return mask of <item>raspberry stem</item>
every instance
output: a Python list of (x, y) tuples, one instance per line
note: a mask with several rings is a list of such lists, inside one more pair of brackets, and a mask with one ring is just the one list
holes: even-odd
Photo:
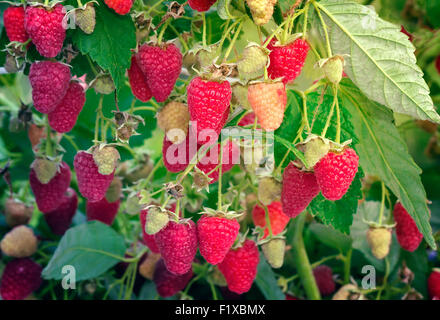
[(385, 189), (385, 185), (383, 181), (381, 181), (381, 191), (382, 189), (381, 203), (379, 215), (379, 219), (378, 222), (380, 226), (382, 223), (383, 215), (385, 207), (385, 196), (386, 192)]
[(229, 56), (241, 30), (242, 26), (241, 20), (236, 30), (233, 38), (230, 43), (228, 48), (223, 59), (224, 62), (226, 62), (226, 61)]
[(265, 211), (265, 219), (266, 223), (269, 233), (269, 238), (272, 238), (273, 234), (271, 224), (270, 217), (267, 206), (262, 204), (260, 201), (260, 205), (263, 206), (263, 207)]
[(202, 34), (203, 34), (202, 39), (202, 44), (204, 48), (207, 46), (206, 37), (206, 21), (205, 12), (203, 12), (201, 13), (202, 19), (202, 27), (203, 29)]
[(321, 134), (322, 137), (325, 137), (330, 124), (331, 119), (333, 116), (334, 111), (337, 99), (337, 95), (335, 95), (333, 101), (330, 111), (328, 115), (326, 123), (323, 130)]
[(305, 247), (303, 239), (303, 230), (306, 216), (307, 212), (303, 211), (298, 217), (294, 219), (294, 237), (292, 246), (296, 249), (293, 250), (293, 254), (297, 270), (300, 278), (305, 290), (308, 299), (313, 300), (321, 300), (321, 296), (314, 277), (313, 273)]
[(329, 35), (328, 36), (327, 26), (324, 21), (319, 8), (318, 6), (320, 5), (315, 2), (313, 2), (313, 5), (316, 11), (320, 21), (325, 35), (326, 45), (328, 57), (332, 57), (332, 52), (330, 44)]
[(219, 169), (218, 188), (218, 203), (217, 203), (219, 212), (222, 208), (222, 173), (223, 155), (223, 141), (220, 145), (220, 158)]
[(334, 92), (336, 99), (336, 106), (337, 124), (337, 128), (335, 142), (339, 144), (340, 143), (341, 127), (340, 113), (339, 102), (337, 95), (338, 91), (337, 87), (334, 87)]
[(49, 157), (53, 156), (53, 153), (51, 137), (51, 129), (49, 123), (48, 117), (46, 114), (46, 137), (45, 150), (46, 156), (50, 156)]

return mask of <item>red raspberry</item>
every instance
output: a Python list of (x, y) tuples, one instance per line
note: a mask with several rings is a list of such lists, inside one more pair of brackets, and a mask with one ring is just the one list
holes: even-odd
[(197, 151), (197, 144), (193, 141), (195, 141), (195, 135), (189, 131), (185, 140), (179, 144), (174, 144), (166, 138), (166, 134), (163, 141), (162, 153), (164, 164), (168, 171), (175, 173), (182, 171), (187, 167), (189, 163), (194, 157)]
[(157, 262), (154, 273), (153, 277), (153, 281), (156, 285), (156, 289), (159, 295), (164, 298), (173, 296), (180, 291), (184, 289), (192, 277), (194, 271), (190, 270), (186, 273), (182, 275), (176, 275), (168, 271), (162, 258)]
[(217, 1), (215, 0), (189, 0), (188, 3), (188, 4), (192, 9), (200, 12), (204, 12), (209, 10), (212, 5)]
[(25, 28), (36, 47), (37, 51), (43, 56), (49, 58), (54, 57), (61, 51), (66, 33), (65, 24), (63, 20), (66, 13), (65, 9), (61, 4), (57, 4), (53, 8), (49, 9), (39, 5), (35, 6), (27, 6), (25, 13)]
[(109, 203), (104, 196), (101, 200), (94, 202), (87, 201), (86, 207), (87, 219), (88, 221), (96, 220), (101, 222), (110, 226), (112, 225), (117, 214), (120, 204), (120, 200), (113, 202)]
[(239, 232), (240, 226), (236, 219), (230, 219), (223, 217), (209, 216), (205, 215), (198, 220), (197, 225), (197, 233), (199, 244), (199, 249), (201, 254), (209, 264), (215, 265), (222, 262), (228, 252), (232, 246)]
[(314, 169), (316, 180), (324, 197), (333, 201), (341, 199), (348, 190), (358, 170), (358, 165), (359, 157), (353, 149), (348, 148), (340, 153), (330, 152), (325, 156), (315, 165)]
[(48, 114), (48, 118), (50, 126), (57, 132), (62, 133), (69, 132), (75, 126), (78, 116), (82, 109), (85, 103), (85, 94), (82, 86), (76, 81), (72, 81), (64, 97), (58, 105), (53, 111)]
[(71, 178), (71, 174), (70, 169), (67, 163), (63, 162), (60, 165), (59, 171), (56, 174), (47, 184), (42, 184), (38, 179), (34, 170), (32, 168), (29, 176), (31, 188), (34, 194), (37, 205), (40, 211), (44, 213), (52, 211), (59, 207), (63, 200), (63, 196), (70, 184)]
[(231, 249), (227, 254), (223, 261), (218, 266), (219, 269), (224, 276), (226, 280), (229, 290), (238, 294), (241, 294), (249, 291), (256, 276), (257, 272), (257, 267), (259, 263), (259, 251), (254, 241), (250, 240), (246, 240), (243, 245), (243, 246), (237, 249)]
[(74, 168), (77, 176), (78, 186), (81, 195), (85, 198), (90, 202), (95, 202), (100, 200), (104, 197), (106, 192), (112, 181), (114, 176), (114, 172), (108, 175), (103, 175), (98, 172), (98, 168), (94, 161), (92, 154), (85, 151), (80, 151), (75, 155), (74, 162)]
[(288, 294), (285, 294), (285, 300), (299, 300), (299, 299), (295, 297)]
[(153, 252), (155, 253), (159, 253), (160, 252), (155, 239), (154, 235), (150, 235), (145, 232), (145, 230), (146, 218), (148, 214), (148, 210), (145, 209), (140, 211), (140, 222), (142, 230), (143, 238), (144, 242), (149, 249)]
[(428, 279), (428, 289), (431, 300), (435, 298), (440, 299), (440, 269), (434, 269), (431, 273)]
[[(203, 172), (206, 174), (211, 173), (207, 176), (212, 179), (209, 184), (215, 183), (219, 177), (219, 169), (214, 170), (217, 166), (220, 162), (220, 144), (215, 145), (217, 146), (213, 146), (199, 162), (196, 166)], [(224, 173), (232, 169), (235, 164), (239, 163), (239, 157), (240, 151), (236, 144), (231, 141), (229, 141), (223, 146), (222, 173)], [(211, 172), (213, 170), (215, 171)]]
[(186, 273), (191, 269), (192, 263), (197, 251), (197, 243), (196, 224), (191, 220), (186, 221), (179, 221), (181, 222), (170, 221), (167, 226), (157, 233), (155, 235), (156, 242), (166, 266), (169, 271), (177, 275), (181, 275)]
[(120, 15), (125, 15), (130, 12), (133, 2), (132, 0), (106, 0), (104, 1), (106, 5)]
[(321, 295), (325, 296), (329, 295), (335, 291), (335, 283), (333, 279), (332, 269), (329, 267), (325, 265), (321, 265), (313, 269), (313, 274), (315, 278), (318, 288), (321, 294)]
[(133, 95), (142, 102), (146, 102), (150, 100), (152, 96), (151, 90), (148, 86), (147, 79), (139, 66), (135, 55), (133, 55), (131, 59), (131, 65), (127, 72), (128, 74), (129, 81)]
[(396, 224), (396, 233), (397, 239), (401, 247), (405, 250), (412, 252), (416, 250), (419, 246), (423, 238), (423, 236), (418, 229), (416, 223), (399, 201), (397, 202), (394, 207), (393, 213)]
[(4, 21), (4, 26), (8, 37), (10, 41), (26, 42), (29, 37), (24, 27), (24, 22), (25, 12), (23, 6), (10, 6), (5, 10), (3, 15)]
[(182, 55), (179, 49), (173, 44), (168, 44), (160, 46), (156, 46), (145, 44), (140, 47), (137, 57), (139, 65), (147, 78), (147, 82), (152, 94), (155, 98), (157, 102), (162, 102), (166, 100), (173, 89), (177, 79), (180, 74), (182, 66)]
[[(204, 130), (213, 130), (218, 135), (223, 127), (229, 114), (229, 107), (232, 95), (231, 87), (228, 81), (219, 82), (203, 80), (202, 78), (196, 77), (189, 83), (187, 90), (187, 99), (190, 115), (190, 121), (197, 121), (197, 129), (199, 134)], [(204, 143), (205, 141), (199, 138), (199, 143)]]
[(69, 87), (71, 75), (69, 67), (59, 62), (45, 61), (40, 62), (36, 62), (31, 65), (29, 74), (29, 78), (32, 89), (32, 95), (34, 106), (39, 112), (46, 114), (54, 110), (64, 97)]
[(61, 204), (54, 210), (44, 214), (44, 217), (47, 223), (54, 234), (59, 235), (63, 235), (69, 228), (72, 222), (72, 220), (76, 212), (78, 204), (78, 198), (76, 193), (73, 189), (69, 188), (68, 189), (63, 196)]
[(268, 72), (271, 79), (282, 78), (284, 84), (290, 83), (300, 74), (306, 59), (309, 50), (309, 46), (305, 40), (299, 38), (289, 44), (285, 45), (277, 46), (275, 37), (273, 38), (267, 47), (271, 51), (269, 56), (270, 62), (268, 69)]
[(251, 113), (247, 113), (239, 122), (238, 125), (241, 126), (253, 125), (255, 123), (255, 119), (256, 117), (254, 112), (249, 112)]
[(288, 217), (294, 218), (304, 211), (313, 199), (319, 194), (320, 190), (316, 181), (315, 175), (311, 172), (302, 171), (296, 167), (293, 163), (289, 163), (289, 165), (284, 169), (281, 199), (283, 211)]
[(41, 276), (42, 268), (41, 266), (33, 261), (29, 258), (24, 258), (20, 259), (14, 259), (7, 264), (2, 275), (0, 287), (0, 294), (4, 300), (23, 300), (33, 292), (39, 288), (42, 282)]
[[(287, 215), (285, 215), (282, 209), (282, 205), (280, 201), (275, 201), (268, 205), (267, 207), (273, 235), (276, 235), (280, 233), (284, 230), (290, 219)], [(259, 206), (260, 205), (255, 205), (252, 212), (252, 216), (255, 226), (259, 226), (264, 228), (264, 239), (269, 235), (269, 231), (266, 225), (266, 213), (263, 207)]]

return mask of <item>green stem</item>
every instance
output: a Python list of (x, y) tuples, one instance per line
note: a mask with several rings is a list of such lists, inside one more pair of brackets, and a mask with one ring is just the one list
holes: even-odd
[(95, 127), (94, 138), (94, 143), (95, 145), (98, 144), (99, 140), (99, 130), (100, 116), (102, 108), (103, 100), (103, 95), (101, 95), (96, 113)]
[(294, 231), (293, 244), (294, 250), (292, 250), (295, 261), (296, 267), (307, 296), (309, 300), (320, 300), (321, 296), (314, 277), (312, 269), (307, 254), (303, 240), (303, 230), (307, 213), (304, 210), (294, 221)]
[(307, 2), (304, 8), (304, 19), (303, 32), (302, 39), (304, 40), (306, 37), (307, 32), (308, 16), (308, 11), (310, 3), (311, 2)]
[(206, 21), (205, 12), (203, 12), (201, 13), (202, 17), (202, 44), (204, 48), (207, 46), (206, 35)]
[(338, 89), (339, 88), (335, 87), (334, 92), (334, 94), (336, 98), (336, 108), (337, 124), (336, 133), (335, 142), (339, 144), (340, 143), (341, 129), (341, 125), (340, 112), (338, 96)]
[(219, 170), (218, 189), (218, 201), (217, 206), (218, 204), (218, 210), (221, 211), (222, 207), (222, 175), (223, 157), (223, 144), (222, 142), (219, 146), (220, 150), (220, 157)]
[(352, 252), (352, 248), (350, 248), (347, 253), (347, 254), (344, 259), (344, 282), (345, 284), (349, 283), (350, 279), (351, 263)]
[(162, 42), (163, 36), (165, 32), (165, 31), (170, 23), (171, 21), (172, 20), (168, 18), (168, 19), (164, 24), (158, 36), (158, 39), (157, 42), (159, 46)]
[(225, 54), (223, 61), (226, 61), (229, 56), (239, 35), (242, 27), (242, 23), (241, 22), (238, 26), (238, 27), (235, 32), (234, 36), (230, 43), (228, 48)]
[(337, 99), (336, 95), (333, 100), (333, 105), (332, 103), (331, 109), (327, 118), (327, 120), (324, 128), (321, 134), (322, 137), (325, 137), (326, 134), (330, 124), (332, 116), (333, 116), (334, 111)]
[(134, 107), (132, 110), (133, 112), (138, 111), (151, 111), (155, 112), (158, 110), (154, 107), (146, 106), (140, 106), (138, 107)]
[(262, 205), (265, 211), (265, 219), (267, 227), (269, 231), (269, 238), (272, 238), (273, 234), (271, 224), (269, 212), (267, 206), (261, 203), (261, 207)]
[(150, 7), (146, 13), (147, 15), (148, 16), (151, 12), (152, 11), (157, 8), (160, 4), (161, 4), (166, 0), (159, 0), (159, 1), (154, 4), (154, 5)]
[(187, 52), (189, 49), (187, 42), (184, 39), (176, 28), (171, 24), (169, 24), (169, 28), (175, 33), (183, 47), (185, 52)]
[(47, 115), (46, 118), (46, 137), (45, 150), (46, 156), (50, 156), (49, 157), (53, 156), (52, 142), (51, 139), (51, 128), (49, 124), (48, 117)]
[(385, 189), (385, 185), (383, 181), (381, 181), (381, 188), (382, 192), (381, 199), (381, 204), (379, 216), (379, 219), (378, 222), (380, 226), (382, 223), (383, 216), (385, 207), (385, 196), (386, 192)]
[(63, 137), (72, 145), (75, 150), (75, 151), (79, 151), (79, 147), (78, 146), (74, 141), (72, 137), (66, 134), (64, 134)]
[(318, 9), (319, 4), (317, 4), (314, 0), (313, 5), (314, 7), (320, 20), (325, 36), (326, 41), (326, 45), (327, 49), (328, 57), (332, 57), (332, 52), (330, 44), (329, 36), (328, 34), (327, 27), (324, 21), (319, 8)]

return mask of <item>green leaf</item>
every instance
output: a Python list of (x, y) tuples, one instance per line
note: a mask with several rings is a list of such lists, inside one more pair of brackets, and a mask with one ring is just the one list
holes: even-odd
[(429, 89), (423, 78), (423, 73), (417, 65), (414, 53), (414, 47), (406, 35), (400, 32), (400, 28), (379, 18), (376, 12), (370, 8), (347, 0), (325, 0), (316, 3), (328, 28), (331, 48), (334, 54), (347, 54), (346, 63), (344, 70), (357, 86), (364, 92), (367, 97), (388, 107), (397, 112), (407, 114), (419, 119), (432, 121), (440, 123), (440, 117), (435, 110), (432, 100), (429, 94)]
[(335, 201), (331, 201), (324, 198), (321, 193), (316, 197), (313, 200), (308, 207), (312, 214), (320, 218), (324, 224), (332, 226), (343, 233), (348, 234), (353, 221), (353, 215), (356, 213), (358, 205), (358, 201), (362, 196), (360, 179), (362, 174), (359, 170), (347, 192), (340, 200)]
[(98, 6), (95, 6), (96, 16), (96, 26), (94, 32), (89, 35), (82, 32), (78, 29), (72, 36), (74, 43), (84, 55), (89, 54), (92, 60), (94, 61), (105, 70), (109, 71), (113, 79), (118, 92), (122, 87), (125, 81), (125, 72), (130, 66), (131, 51), (136, 45), (135, 28), (131, 18), (128, 14), (123, 16), (117, 14), (102, 3)]
[(307, 164), (303, 153), (296, 148), (293, 143), (290, 142), (280, 137), (275, 135), (274, 137), (275, 141), (279, 142), (280, 143), (289, 150), (299, 159), (303, 162), (303, 164), (307, 166)]
[(256, 279), (256, 283), (260, 290), (267, 300), (284, 300), (284, 295), (277, 283), (276, 279), (275, 274), (272, 269), (267, 262), (262, 252), (260, 252), (260, 261), (258, 267)]
[(351, 114), (353, 127), (358, 140), (355, 146), (360, 159), (360, 164), (365, 172), (380, 178), (392, 192), (396, 195), (408, 212), (413, 218), (426, 240), (432, 248), (436, 247), (429, 222), (429, 215), (425, 190), (420, 177), (421, 170), (415, 163), (409, 154), (407, 147), (393, 123), (393, 116), (391, 112), (380, 105), (369, 100), (348, 80), (344, 80), (341, 84), (340, 90), (342, 103)]
[(328, 226), (319, 223), (315, 223), (310, 225), (309, 229), (316, 238), (321, 242), (326, 245), (330, 247), (338, 250), (342, 252), (342, 253), (346, 253), (351, 247), (351, 243), (352, 241), (350, 237)]
[[(372, 201), (368, 201), (362, 203), (359, 207), (352, 226), (350, 233), (353, 240), (352, 246), (361, 252), (367, 260), (370, 263), (377, 269), (382, 272), (385, 272), (386, 267), (384, 259), (380, 260), (374, 257), (368, 244), (366, 238), (366, 234), (369, 227), (365, 221), (378, 221), (378, 218), (380, 210), (380, 202)], [(387, 258), (390, 264), (390, 270), (393, 270), (397, 263), (398, 263), (400, 251), (400, 247), (394, 234), (393, 236), (390, 251), (390, 252)]]
[(51, 279), (60, 280), (66, 275), (62, 273), (63, 266), (70, 265), (75, 268), (76, 277), (75, 281), (79, 281), (94, 278), (100, 275), (120, 261), (119, 257), (123, 257), (126, 249), (124, 238), (111, 228), (103, 223), (97, 221), (93, 221), (69, 229), (62, 238), (51, 260), (44, 270), (42, 274), (45, 279)]

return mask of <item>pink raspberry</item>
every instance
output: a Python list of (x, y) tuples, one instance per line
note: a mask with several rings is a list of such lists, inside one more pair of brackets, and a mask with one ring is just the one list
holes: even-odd
[(48, 114), (48, 118), (50, 126), (56, 131), (60, 133), (68, 132), (73, 129), (76, 123), (78, 117), (85, 103), (85, 94), (83, 89), (81, 85), (76, 81), (72, 81), (64, 97), (58, 105), (53, 111)]
[(128, 72), (129, 81), (133, 95), (142, 102), (146, 102), (150, 100), (152, 96), (151, 90), (148, 86), (147, 78), (146, 77), (139, 66), (135, 55), (133, 55), (131, 59), (131, 65), (127, 72)]
[(53, 8), (48, 9), (40, 5), (27, 7), (25, 13), (25, 28), (37, 50), (41, 55), (48, 58), (55, 57), (61, 50), (66, 35), (65, 24), (63, 20), (66, 13), (65, 9), (61, 4), (57, 4)]
[(153, 281), (156, 285), (156, 289), (159, 295), (164, 298), (173, 296), (180, 291), (184, 289), (192, 277), (194, 271), (190, 270), (186, 273), (182, 275), (176, 275), (168, 271), (162, 258), (157, 262), (154, 273), (153, 277)]
[(394, 207), (393, 213), (396, 224), (396, 233), (397, 239), (401, 247), (405, 250), (412, 252), (416, 250), (419, 246), (423, 238), (423, 236), (418, 229), (416, 223), (399, 201), (397, 202)]
[(85, 151), (80, 151), (75, 155), (74, 162), (74, 168), (77, 176), (78, 186), (81, 195), (85, 198), (90, 202), (95, 202), (101, 200), (104, 196), (114, 177), (114, 172), (108, 175), (103, 175), (98, 172), (98, 168), (94, 161), (92, 154)]
[(42, 282), (41, 274), (42, 272), (42, 267), (29, 258), (22, 258), (20, 259), (14, 259), (7, 264), (2, 275), (0, 287), (0, 294), (4, 300), (23, 300), (33, 292), (39, 288)]
[(4, 12), (3, 16), (4, 22), (4, 26), (6, 30), (6, 33), (10, 41), (26, 42), (29, 37), (24, 27), (24, 22), (25, 12), (23, 6), (9, 6)]
[(39, 210), (44, 213), (52, 211), (59, 207), (63, 201), (64, 195), (70, 184), (71, 178), (71, 174), (70, 169), (67, 163), (63, 162), (60, 165), (59, 172), (46, 184), (41, 183), (38, 179), (34, 169), (31, 169), (30, 175), (29, 177), (31, 189), (34, 194), (37, 205)]
[(55, 109), (64, 97), (69, 87), (71, 75), (69, 67), (59, 62), (45, 61), (36, 62), (31, 65), (29, 74), (29, 78), (32, 89), (32, 95), (34, 106), (39, 112), (47, 114)]
[(55, 210), (45, 213), (44, 217), (47, 223), (54, 234), (59, 235), (63, 235), (69, 228), (72, 222), (72, 220), (76, 212), (78, 204), (78, 198), (76, 193), (73, 189), (69, 188), (68, 189), (63, 196), (61, 203)]
[(106, 197), (104, 197), (100, 200), (95, 202), (91, 202), (87, 201), (86, 208), (87, 219), (90, 221), (92, 220), (96, 220), (108, 225), (112, 225), (119, 209), (120, 204), (120, 200), (115, 201), (111, 203), (107, 201)]

